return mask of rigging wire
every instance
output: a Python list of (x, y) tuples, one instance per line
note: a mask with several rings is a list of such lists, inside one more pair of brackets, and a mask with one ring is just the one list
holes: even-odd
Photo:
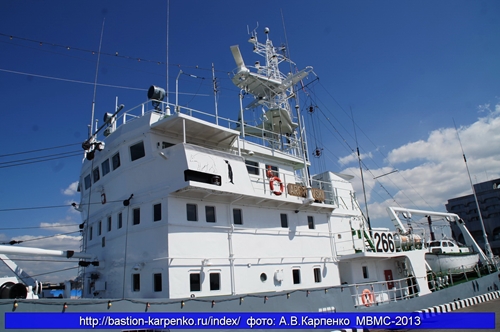
[(0, 244), (6, 245), (7, 244), (12, 244), (10, 245), (17, 244), (41, 240), (45, 239), (50, 238), (67, 235), (76, 233), (80, 233), (80, 230), (76, 231), (74, 231), (65, 233), (57, 234), (43, 237), (33, 238), (34, 239), (20, 240), (18, 241), (14, 240), (7, 242), (1, 242)]
[(59, 146), (44, 148), (33, 150), (24, 151), (15, 153), (7, 154), (0, 155), (0, 157), (4, 157), (22, 154), (44, 151), (54, 149), (71, 146), (77, 145), (81, 145), (80, 141), (79, 143), (73, 143)]

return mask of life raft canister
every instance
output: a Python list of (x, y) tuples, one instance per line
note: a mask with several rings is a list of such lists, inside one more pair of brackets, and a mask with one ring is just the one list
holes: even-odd
[[(269, 183), (270, 189), (274, 194), (278, 196), (282, 194), (284, 191), (284, 185), (279, 177), (275, 176), (271, 178), (270, 177)], [(279, 184), (279, 190), (277, 187), (275, 190), (275, 182)]]

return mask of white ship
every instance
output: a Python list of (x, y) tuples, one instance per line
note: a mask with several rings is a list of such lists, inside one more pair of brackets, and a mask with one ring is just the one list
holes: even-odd
[[(459, 222), (457, 215), (395, 208), (388, 210), (396, 226), (394, 230), (369, 230), (359, 206), (351, 182), (352, 176), (330, 172), (312, 175), (307, 171), (310, 163), (295, 85), (312, 73), (311, 67), (286, 75), (279, 70), (279, 65), (289, 60), (274, 48), (266, 28), (264, 42), (260, 42), (254, 32), (250, 39), (255, 52), (266, 60), (247, 67), (237, 45), (230, 48), (237, 66), (231, 81), (241, 89), (240, 110), (235, 110), (234, 119), (223, 118), (206, 110), (195, 110), (164, 101), (165, 91), (152, 85), (148, 92), (148, 101), (126, 110), (117, 104), (115, 112), (105, 115), (105, 124), (84, 142), (85, 155), (80, 176), (81, 201), (76, 207), (82, 214), (83, 249), (81, 253), (5, 247), (0, 252), (21, 254), (62, 256), (79, 259), (82, 299), (40, 299), (41, 285), (27, 276), (11, 261), (11, 266), (19, 277), (2, 281), (0, 307), (6, 312), (222, 312), (329, 312), (414, 311), (462, 298), (485, 294), (499, 284), (498, 275), (496, 266), (490, 258), (480, 254), (483, 273), (472, 281), (441, 287), (432, 287), (432, 273), (426, 265), (425, 233), (400, 227), (402, 218), (408, 214), (445, 216)], [(259, 123), (252, 125), (245, 118), (245, 110), (257, 107), (263, 110)], [(243, 95), (254, 97), (249, 104), (244, 104)], [(0, 326), (4, 327), (4, 315), (0, 315)]]

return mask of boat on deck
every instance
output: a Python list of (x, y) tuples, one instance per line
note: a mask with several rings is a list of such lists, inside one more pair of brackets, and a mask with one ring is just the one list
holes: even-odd
[[(41, 299), (43, 288), (36, 279), (27, 277), (15, 264), (10, 266), (17, 275), (16, 279), (0, 280), (0, 307), (5, 312), (209, 312), (338, 312), (415, 311), (454, 300), (485, 294), (499, 283), (497, 263), (480, 254), (483, 268), (474, 285), (468, 282), (438, 289), (429, 287), (429, 270), (426, 263), (425, 233), (399, 227), (407, 214), (446, 216), (458, 222), (458, 215), (389, 207), (389, 216), (395, 223), (395, 229), (369, 229), (358, 202), (351, 182), (353, 176), (329, 171), (310, 175), (307, 142), (294, 86), (313, 72), (311, 67), (286, 75), (279, 70), (279, 64), (291, 61), (274, 48), (266, 28), (264, 43), (259, 42), (255, 32), (249, 38), (256, 54), (264, 56), (266, 62), (252, 67), (246, 66), (238, 46), (230, 47), (237, 66), (232, 81), (241, 90), (239, 114), (235, 114), (236, 120), (164, 101), (165, 91), (156, 85), (148, 89), (148, 101), (128, 109), (118, 106), (104, 117), (104, 124), (83, 143), (84, 158), (80, 175), (81, 201), (74, 206), (82, 215), (83, 251), (46, 251), (30, 248), (0, 246), (0, 253), (57, 256), (77, 260), (80, 267), (78, 279), (82, 298), (70, 299), (71, 289), (66, 289), (63, 299)], [(245, 111), (258, 107), (263, 115), (255, 125), (245, 119)], [(243, 106), (243, 96), (254, 96), (247, 106)], [(4, 326), (5, 315), (0, 315), (0, 327)]]
[(428, 247), (429, 251), (426, 255), (426, 260), (433, 272), (440, 274), (460, 274), (472, 271), (478, 266), (479, 258), (479, 254), (471, 251), (469, 247), (465, 246), (460, 246), (453, 241), (445, 239), (441, 240), (437, 240), (429, 242)]

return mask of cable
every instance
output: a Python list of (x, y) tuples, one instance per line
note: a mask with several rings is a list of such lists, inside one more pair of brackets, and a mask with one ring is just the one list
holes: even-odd
[(71, 146), (77, 145), (81, 145), (81, 143), (71, 143), (73, 144), (69, 144), (58, 146), (46, 148), (36, 149), (38, 150), (32, 150), (14, 153), (8, 154), (0, 155), (0, 157), (4, 157), (22, 154), (37, 152), (54, 149)]

